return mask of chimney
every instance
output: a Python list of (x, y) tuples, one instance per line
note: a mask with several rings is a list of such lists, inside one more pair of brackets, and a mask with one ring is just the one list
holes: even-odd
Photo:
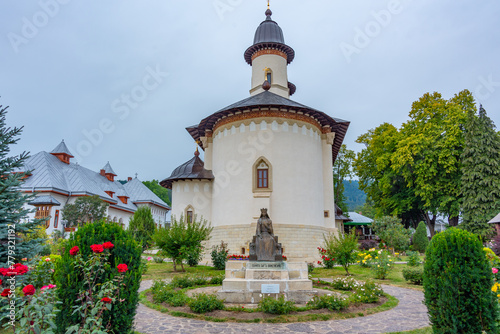
[(103, 169), (100, 170), (100, 175), (103, 176), (105, 176), (105, 170)]
[(128, 177), (128, 182), (132, 181), (132, 177)]

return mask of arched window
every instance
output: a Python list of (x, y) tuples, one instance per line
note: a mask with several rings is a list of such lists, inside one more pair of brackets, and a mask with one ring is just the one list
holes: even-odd
[(267, 72), (266, 74), (266, 78), (269, 83), (271, 84), (272, 82), (272, 74), (271, 72)]
[(186, 209), (185, 211), (186, 223), (192, 223), (194, 219), (194, 209), (190, 204)]
[(253, 167), (253, 192), (272, 192), (272, 167), (269, 161), (266, 158), (262, 157), (256, 160), (256, 162)]
[(262, 161), (258, 166), (257, 169), (257, 188), (261, 189), (264, 188), (269, 188), (269, 167), (266, 163)]

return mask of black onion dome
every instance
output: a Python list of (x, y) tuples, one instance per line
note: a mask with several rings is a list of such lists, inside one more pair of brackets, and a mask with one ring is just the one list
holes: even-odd
[(271, 19), (272, 12), (269, 8), (266, 12), (266, 20), (260, 24), (256, 31), (253, 45), (247, 49), (244, 56), (248, 64), (252, 65), (252, 57), (254, 53), (262, 49), (270, 48), (271, 49), (276, 49), (286, 53), (288, 64), (292, 62), (295, 56), (295, 53), (293, 49), (285, 44), (284, 35), (282, 30), (277, 23)]
[(283, 31), (276, 22), (271, 19), (272, 12), (268, 9), (266, 12), (267, 19), (263, 21), (257, 29), (255, 35), (254, 40), (254, 44), (262, 43), (267, 42), (274, 42), (278, 43), (285, 44)]
[(199, 152), (197, 156), (195, 152), (195, 157), (183, 164), (176, 168), (172, 173), (170, 177), (160, 182), (160, 186), (171, 189), (172, 187), (172, 183), (176, 181), (190, 179), (195, 179), (200, 180), (204, 179), (211, 180), (215, 178), (212, 171), (204, 169), (204, 163), (199, 157)]

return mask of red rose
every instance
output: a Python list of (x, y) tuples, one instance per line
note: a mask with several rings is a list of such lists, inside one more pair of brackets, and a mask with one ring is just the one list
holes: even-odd
[(28, 272), (29, 270), (28, 266), (18, 263), (14, 265), (14, 271), (15, 271), (17, 275), (22, 275)]
[(71, 248), (70, 251), (70, 255), (74, 256), (75, 255), (79, 252), (79, 247), (77, 246), (75, 246)]
[(93, 252), (96, 253), (102, 253), (104, 250), (104, 248), (102, 244), (95, 244), (90, 246)]
[(108, 303), (108, 304), (112, 302), (112, 298), (111, 300), (109, 297), (105, 297), (101, 299), (102, 302), (107, 303)]
[(103, 245), (104, 249), (110, 249), (114, 247), (114, 244), (110, 242), (105, 242)]
[(22, 290), (25, 296), (34, 295), (34, 294), (36, 290), (34, 286), (32, 285), (28, 285), (24, 287), (23, 290)]
[(125, 264), (119, 264), (117, 267), (119, 273), (125, 272), (128, 271), (128, 266)]
[(4, 276), (11, 277), (9, 276), (14, 276), (16, 275), (15, 266), (14, 269), (11, 269), (11, 267), (8, 268), (0, 268), (0, 274)]
[(4, 297), (6, 297), (10, 296), (11, 292), (11, 290), (6, 288), (7, 289), (4, 289), (2, 293), (0, 295)]

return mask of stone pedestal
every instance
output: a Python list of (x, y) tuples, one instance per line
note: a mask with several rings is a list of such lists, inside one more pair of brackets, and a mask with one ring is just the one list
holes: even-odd
[(217, 295), (228, 303), (249, 304), (258, 303), (263, 297), (272, 296), (285, 295), (286, 300), (292, 301), (298, 304), (302, 304), (306, 303), (318, 293), (312, 289), (312, 281), (308, 279), (308, 272), (307, 263), (267, 262), (237, 261), (228, 261), (226, 264), (225, 280), (223, 282), (222, 289), (218, 291)]

